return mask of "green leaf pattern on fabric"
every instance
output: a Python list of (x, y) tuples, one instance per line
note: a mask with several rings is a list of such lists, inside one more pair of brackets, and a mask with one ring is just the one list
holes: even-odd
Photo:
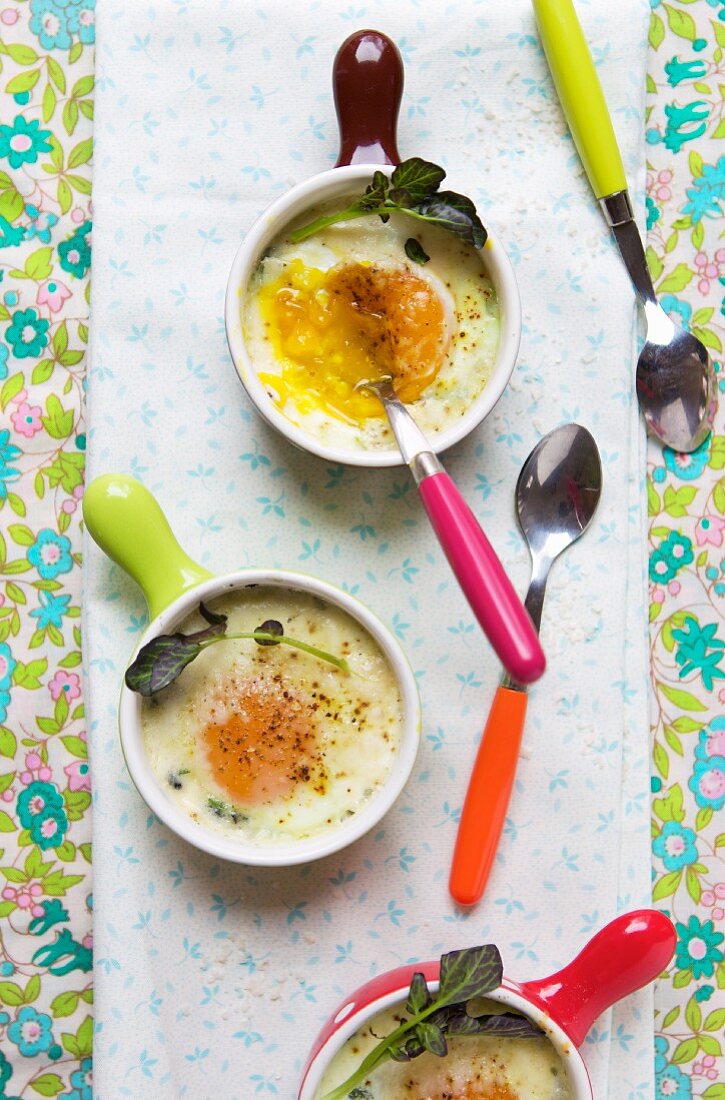
[(95, 0), (0, 2), (0, 1096), (91, 1098), (92, 991), (90, 781), (80, 677), (80, 510), (85, 452), (82, 404), (88, 331), (88, 271), (90, 264), (93, 53)]

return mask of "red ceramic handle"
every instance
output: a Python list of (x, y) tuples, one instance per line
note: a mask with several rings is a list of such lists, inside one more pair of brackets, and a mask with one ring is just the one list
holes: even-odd
[(527, 706), (527, 694), (523, 691), (499, 686), (490, 712), (471, 776), (458, 829), (449, 884), (450, 894), (461, 905), (474, 905), (483, 894), (501, 835), (515, 775)]
[(386, 35), (374, 30), (362, 30), (350, 35), (338, 50), (333, 67), (333, 89), (340, 134), (340, 150), (336, 167), (358, 163), (398, 164), (401, 159), (397, 149), (396, 126), (402, 95), (404, 79), (402, 58), (396, 46)]
[(425, 478), (418, 485), (422, 500), (440, 543), (478, 621), (506, 670), (518, 683), (527, 684), (537, 680), (545, 670), (545, 657), (535, 628), (504, 569), (473, 513), (448, 474), (440, 471)]
[(621, 915), (604, 927), (569, 965), (546, 979), (520, 984), (522, 992), (547, 1012), (568, 1035), (576, 1046), (580, 1046), (594, 1021), (611, 1005), (652, 981), (665, 969), (676, 948), (676, 932), (670, 920), (657, 910), (643, 909)]

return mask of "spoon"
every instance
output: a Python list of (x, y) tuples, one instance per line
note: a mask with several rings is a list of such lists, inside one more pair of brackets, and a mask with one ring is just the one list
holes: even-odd
[(712, 428), (717, 408), (717, 389), (713, 363), (704, 344), (674, 322), (658, 303), (646, 261), (643, 244), (633, 217), (621, 156), (599, 80), (572, 0), (532, 0), (542, 43), (567, 121), (589, 180), (617, 242), (619, 250), (645, 314), (646, 340), (637, 364), (636, 386), (639, 403), (650, 433), (675, 451), (690, 452), (702, 444)]
[(453, 481), (446, 472), (409, 411), (396, 395), (390, 375), (377, 380), (359, 382), (356, 387), (374, 392), (382, 403), (404, 460), (409, 466), (415, 480), (424, 506), (440, 543), (478, 621), (508, 673), (521, 683), (531, 683), (541, 676), (545, 668), (545, 658), (536, 629), (476, 518)]
[[(537, 444), (523, 465), (516, 487), (517, 518), (532, 557), (532, 577), (524, 604), (539, 631), (548, 575), (554, 560), (584, 533), (595, 512), (601, 495), (602, 469), (597, 445), (587, 429), (576, 424), (566, 424), (549, 433)], [(461, 905), (473, 905), (482, 896), (499, 842), (514, 779), (527, 706), (526, 686), (505, 675), (497, 689), (471, 776), (458, 829), (449, 884), (452, 897)]]

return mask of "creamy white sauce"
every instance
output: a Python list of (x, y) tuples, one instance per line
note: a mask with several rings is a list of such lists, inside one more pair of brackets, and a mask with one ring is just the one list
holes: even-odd
[[(549, 1038), (519, 1039), (473, 1036), (448, 1039), (448, 1053), (443, 1059), (427, 1052), (405, 1064), (389, 1060), (379, 1065), (353, 1094), (356, 1100), (500, 1100), (573, 1100), (562, 1060)], [(380, 1014), (349, 1038), (334, 1058), (325, 1073), (315, 1096), (318, 1100), (338, 1085), (347, 1080), (382, 1037), (391, 1033), (401, 1020), (400, 1007), (395, 1006)], [(503, 1010), (501, 1006), (488, 1001), (494, 1012)]]
[[(213, 645), (200, 654), (167, 689), (142, 703), (142, 727), (145, 749), (154, 773), (167, 795), (194, 820), (215, 831), (263, 846), (309, 838), (333, 830), (368, 803), (386, 782), (399, 747), (403, 715), (402, 702), (396, 677), (379, 647), (362, 625), (341, 609), (308, 594), (275, 587), (251, 586), (210, 602), (211, 609), (228, 615), (227, 633), (253, 631), (268, 619), (279, 620), (288, 636), (349, 660), (349, 675), (326, 662), (284, 644), (264, 648), (252, 640), (226, 640)], [(261, 695), (278, 699), (284, 713), (292, 713), (308, 735), (304, 751), (295, 761), (309, 763), (309, 769), (296, 774), (292, 790), (250, 804), (231, 797), (212, 771), (204, 731), (211, 722), (226, 722), (249, 692), (253, 700)], [(185, 634), (203, 628), (206, 624), (196, 612), (176, 628)], [(233, 769), (234, 759), (224, 766)]]
[[(440, 227), (426, 225), (401, 214), (393, 214), (384, 225), (377, 215), (335, 225), (296, 245), (285, 236), (277, 238), (267, 250), (242, 297), (242, 327), (249, 357), (258, 373), (281, 376), (283, 365), (277, 358), (259, 309), (258, 294), (261, 288), (277, 279), (291, 261), (299, 258), (306, 266), (325, 271), (343, 263), (369, 263), (409, 270), (432, 285), (441, 298), (450, 333), (450, 344), (439, 374), (418, 400), (409, 405), (420, 427), (432, 437), (456, 424), (483, 390), (491, 374), (499, 342), (500, 314), (495, 291), (478, 252)], [(280, 410), (290, 421), (325, 445), (358, 450), (389, 450), (395, 445), (385, 418), (369, 418), (359, 425), (344, 422), (320, 409), (303, 412), (288, 398)], [(408, 260), (404, 250), (405, 240), (415, 235), (431, 259), (423, 266)], [(343, 197), (331, 204), (314, 209), (289, 227), (308, 223), (319, 215), (344, 208), (348, 201)]]

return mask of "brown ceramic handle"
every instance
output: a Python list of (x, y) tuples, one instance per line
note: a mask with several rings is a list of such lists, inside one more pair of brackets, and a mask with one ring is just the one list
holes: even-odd
[(357, 31), (346, 39), (337, 52), (333, 68), (333, 89), (340, 134), (340, 151), (336, 167), (358, 163), (398, 164), (401, 159), (397, 149), (396, 126), (402, 95), (404, 78), (402, 58), (396, 45), (383, 33), (371, 30)]

